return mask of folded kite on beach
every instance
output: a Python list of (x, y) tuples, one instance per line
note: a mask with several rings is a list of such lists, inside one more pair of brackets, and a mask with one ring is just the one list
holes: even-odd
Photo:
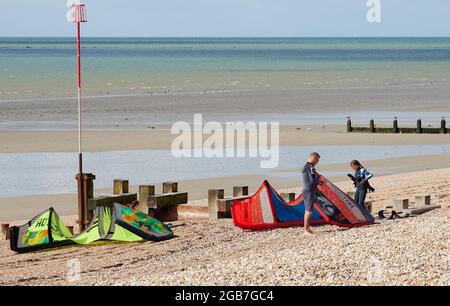
[[(268, 181), (265, 181), (258, 191), (252, 196), (248, 198), (234, 201), (231, 208), (234, 224), (238, 227), (243, 229), (256, 230), (269, 229), (283, 227), (304, 226), (304, 218), (305, 208), (302, 195), (293, 202), (286, 202), (275, 190)], [(374, 219), (366, 209), (365, 207), (359, 207), (355, 201), (350, 197), (325, 178), (320, 178), (322, 184), (318, 188), (318, 195), (311, 221), (312, 225), (332, 224), (342, 227), (355, 227), (367, 225), (374, 223)]]
[(115, 204), (111, 207), (100, 206), (96, 208), (93, 220), (85, 231), (74, 237), (61, 220), (53, 208), (50, 208), (23, 225), (18, 227), (12, 227), (10, 230), (10, 244), (11, 250), (20, 253), (30, 252), (71, 244), (78, 244), (85, 245), (100, 240), (109, 240), (131, 242), (146, 240), (158, 241), (173, 238), (173, 231), (163, 223), (141, 212), (120, 204)]

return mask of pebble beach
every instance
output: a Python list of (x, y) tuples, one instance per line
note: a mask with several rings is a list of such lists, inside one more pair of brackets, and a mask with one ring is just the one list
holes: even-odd
[[(100, 243), (90, 246), (72, 246), (35, 253), (18, 255), (11, 251), (7, 241), (0, 241), (0, 285), (252, 285), (450, 285), (450, 181), (450, 169), (440, 169), (373, 178), (373, 184), (378, 190), (369, 196), (376, 208), (389, 205), (393, 198), (406, 196), (413, 199), (415, 195), (427, 191), (432, 195), (432, 205), (437, 204), (442, 207), (422, 215), (404, 219), (378, 221), (372, 226), (350, 229), (327, 226), (314, 227), (316, 234), (313, 238), (302, 235), (302, 228), (292, 228), (258, 232), (243, 231), (235, 227), (230, 219), (214, 221), (187, 221), (174, 228), (175, 238), (164, 242), (124, 243)], [(337, 185), (346, 191), (351, 186), (348, 182), (341, 182)], [(76, 220), (74, 216), (62, 217), (67, 224)], [(73, 274), (73, 267), (79, 267), (81, 274)]]

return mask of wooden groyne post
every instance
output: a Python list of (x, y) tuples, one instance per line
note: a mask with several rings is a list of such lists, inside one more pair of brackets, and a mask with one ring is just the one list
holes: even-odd
[(398, 119), (399, 118), (395, 117), (393, 123), (393, 125), (394, 133), (398, 133), (400, 132), (398, 123)]
[(371, 119), (370, 122), (370, 131), (373, 133), (375, 133), (375, 123), (373, 119)]
[(442, 134), (446, 134), (448, 133), (448, 129), (446, 127), (446, 121), (444, 117), (443, 116), (441, 120), (441, 124), (440, 133)]
[(139, 205), (141, 212), (147, 205), (147, 210), (149, 215), (154, 217), (163, 222), (178, 221), (178, 207), (188, 203), (188, 192), (178, 192), (178, 182), (164, 182), (162, 185), (162, 194), (155, 194), (154, 190), (155, 190), (154, 186), (140, 186), (140, 194)]
[(89, 220), (92, 220), (94, 211), (98, 206), (105, 206), (112, 207), (116, 203), (127, 205), (131, 204), (137, 200), (137, 193), (129, 193), (129, 181), (121, 179), (114, 179), (113, 184), (113, 195), (103, 195), (94, 197), (93, 184), (92, 185), (92, 192), (88, 192), (89, 194), (87, 202), (88, 213), (89, 215)]
[(6, 240), (9, 240), (10, 236), (9, 238), (9, 224), (5, 223), (2, 223), (1, 226), (1, 233), (2, 237)]
[(83, 192), (79, 193), (78, 218), (77, 222), (79, 225), (79, 231), (82, 232), (87, 226), (93, 218), (93, 211), (89, 209), (88, 201), (94, 197), (94, 180), (97, 178), (91, 173), (83, 173), (76, 176), (77, 181), (83, 186), (79, 186)]
[(421, 134), (423, 133), (422, 127), (422, 123), (421, 119), (418, 119), (417, 122), (416, 133)]
[(249, 192), (248, 186), (234, 186), (233, 189), (233, 197), (239, 197), (248, 196), (248, 192)]
[(137, 208), (137, 210), (142, 211), (140, 212), (148, 213), (148, 204), (150, 197), (155, 195), (155, 186), (153, 185), (140, 185), (139, 188), (139, 204)]
[(372, 133), (391, 133), (420, 134), (446, 134), (450, 133), (450, 132), (446, 125), (446, 121), (444, 117), (442, 117), (440, 127), (438, 128), (428, 127), (424, 128), (421, 119), (417, 119), (416, 127), (400, 127), (398, 117), (395, 117), (393, 122), (392, 127), (377, 127), (373, 119), (370, 120), (369, 127), (353, 126), (352, 122), (350, 117), (347, 117), (347, 132)]
[(248, 198), (248, 192), (249, 190), (248, 186), (233, 186), (233, 197), (225, 197), (224, 193), (224, 189), (208, 189), (208, 203), (209, 219), (212, 220), (227, 218), (231, 218), (231, 208), (233, 201)]
[(98, 196), (94, 198), (92, 192), (92, 197), (88, 199), (88, 209), (91, 214), (97, 206), (106, 206), (110, 207), (116, 203), (124, 205), (130, 205), (135, 208), (137, 204), (137, 209), (164, 222), (173, 221), (178, 221), (178, 206), (184, 204), (188, 204), (188, 192), (178, 192), (178, 182), (164, 182), (162, 185), (162, 194), (156, 194), (155, 189), (155, 185), (139, 185), (139, 193), (130, 193), (129, 187), (130, 187), (129, 181), (124, 179), (114, 179), (113, 184), (113, 195), (108, 195)]
[(416, 207), (421, 206), (427, 206), (431, 205), (431, 196), (429, 195), (419, 195), (415, 197), (415, 205)]
[(394, 199), (393, 203), (393, 207), (396, 212), (401, 212), (409, 208), (409, 199), (405, 198), (396, 198), (398, 199)]
[(287, 202), (293, 202), (296, 198), (296, 194), (294, 193), (281, 193), (280, 195), (283, 199), (284, 200)]
[(113, 194), (116, 195), (125, 194), (129, 193), (129, 181), (127, 180), (119, 179), (115, 179), (113, 182)]
[(373, 202), (371, 201), (366, 201), (364, 204), (369, 213), (372, 213), (373, 211)]
[(208, 200), (209, 214), (209, 218), (212, 220), (218, 219), (220, 217), (219, 214), (218, 200), (220, 199), (224, 199), (224, 189), (209, 189), (208, 192)]

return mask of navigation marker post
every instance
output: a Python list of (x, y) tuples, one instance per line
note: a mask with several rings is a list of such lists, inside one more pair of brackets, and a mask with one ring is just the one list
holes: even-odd
[(78, 138), (79, 168), (79, 172), (76, 177), (78, 185), (78, 220), (80, 231), (85, 230), (87, 223), (87, 209), (86, 182), (86, 178), (83, 172), (83, 162), (82, 155), (83, 151), (82, 142), (82, 115), (81, 92), (81, 23), (87, 22), (85, 5), (77, 0), (69, 0), (67, 3), (69, 10), (67, 14), (67, 18), (68, 22), (73, 23), (77, 25), (77, 60), (78, 76), (77, 80), (78, 90)]

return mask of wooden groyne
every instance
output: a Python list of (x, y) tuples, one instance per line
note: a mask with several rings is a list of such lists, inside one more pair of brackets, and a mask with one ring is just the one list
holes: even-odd
[(376, 126), (374, 119), (370, 120), (369, 127), (352, 126), (351, 118), (349, 116), (347, 119), (347, 132), (350, 133), (395, 133), (418, 134), (450, 134), (450, 130), (446, 126), (446, 121), (444, 117), (442, 117), (441, 123), (440, 127), (422, 127), (422, 120), (418, 118), (417, 122), (416, 127), (399, 127), (398, 117), (396, 117), (393, 122), (392, 127), (380, 127)]

